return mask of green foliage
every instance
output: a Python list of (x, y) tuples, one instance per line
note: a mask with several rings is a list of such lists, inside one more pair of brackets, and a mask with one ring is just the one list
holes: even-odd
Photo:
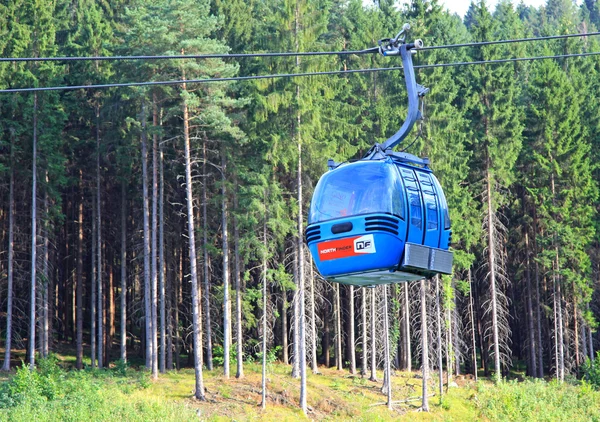
[(484, 417), (491, 420), (504, 421), (588, 421), (600, 419), (600, 394), (585, 384), (578, 386), (553, 381), (549, 383), (539, 380), (521, 382), (513, 381), (498, 384), (494, 386), (479, 384), (477, 396), (478, 407)]
[[(279, 353), (283, 347), (279, 346), (275, 346), (267, 350), (266, 362), (268, 366), (269, 365), (275, 362), (278, 358)], [(263, 353), (262, 351), (257, 353), (257, 361), (258, 359), (262, 363)]]
[(73, 421), (96, 420), (101, 421), (122, 420), (133, 421), (164, 420), (177, 421), (191, 419), (195, 414), (183, 407), (160, 401), (146, 400), (131, 397), (132, 392), (144, 386), (148, 386), (150, 377), (147, 371), (140, 371), (131, 378), (121, 377), (122, 371), (78, 371), (68, 372), (61, 369), (55, 356), (38, 359), (38, 368), (32, 371), (24, 363), (8, 381), (0, 384), (0, 420), (23, 421)]
[(591, 360), (588, 356), (581, 368), (583, 376), (583, 379), (589, 383), (598, 390), (600, 390), (600, 352), (598, 352), (595, 360)]
[[(224, 362), (224, 350), (222, 345), (213, 345), (213, 364), (220, 366), (223, 366)], [(229, 353), (230, 357), (230, 365), (235, 366), (237, 362), (237, 349), (235, 343), (230, 347)]]

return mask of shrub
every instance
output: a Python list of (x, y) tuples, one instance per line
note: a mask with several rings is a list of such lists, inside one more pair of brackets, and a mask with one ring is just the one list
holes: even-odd
[(600, 352), (598, 352), (595, 360), (593, 361), (586, 357), (584, 364), (582, 365), (583, 379), (589, 383), (597, 389), (600, 389)]

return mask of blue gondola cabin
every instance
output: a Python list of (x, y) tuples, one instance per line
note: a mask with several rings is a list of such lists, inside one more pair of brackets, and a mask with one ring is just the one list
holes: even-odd
[(328, 280), (359, 286), (367, 286), (415, 280), (441, 273), (452, 273), (452, 253), (448, 251), (451, 238), (451, 230), (446, 199), (438, 181), (429, 168), (413, 166), (389, 156), (385, 159), (360, 161), (342, 165), (323, 175), (316, 187), (310, 209), (306, 240), (320, 274)]

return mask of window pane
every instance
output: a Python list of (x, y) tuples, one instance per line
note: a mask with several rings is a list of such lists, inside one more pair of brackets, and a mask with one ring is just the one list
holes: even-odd
[(389, 213), (402, 217), (403, 211), (402, 189), (399, 176), (393, 164), (383, 161), (363, 161), (345, 165), (324, 175), (319, 182), (314, 193), (309, 216), (309, 223), (324, 221), (347, 216), (374, 213)]

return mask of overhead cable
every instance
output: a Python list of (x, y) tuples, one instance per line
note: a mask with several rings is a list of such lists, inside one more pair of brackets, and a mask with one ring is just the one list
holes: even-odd
[(524, 42), (539, 41), (559, 39), (600, 35), (600, 32), (593, 32), (587, 33), (570, 34), (549, 36), (525, 38), (504, 40), (489, 41), (465, 43), (422, 47), (418, 51), (423, 51), (439, 49), (447, 49), (467, 47), (476, 47), (499, 44), (503, 44)]
[(111, 61), (134, 60), (169, 60), (192, 59), (217, 59), (240, 58), (271, 57), (321, 56), (336, 55), (358, 55), (375, 53), (379, 51), (379, 47), (375, 47), (364, 50), (348, 51), (299, 52), (267, 53), (242, 53), (220, 54), (200, 54), (178, 55), (150, 55), (128, 56), (95, 56), (89, 57), (85, 56), (79, 57), (70, 57), (66, 56), (60, 57), (42, 57), (12, 58), (0, 58), (0, 62), (34, 62), (61, 61), (65, 62), (74, 61)]
[[(166, 85), (198, 84), (266, 79), (286, 78), (327, 75), (332, 75), (375, 72), (385, 71), (402, 70), (402, 67), (389, 67), (387, 68), (375, 68), (331, 71), (279, 74), (244, 76), (221, 78), (193, 79), (187, 80), (155, 81), (120, 83), (89, 85), (65, 86), (23, 88), (1, 89), (0, 93), (16, 93), (49, 91), (61, 91), (83, 89), (101, 89), (123, 87), (136, 87)], [(527, 57), (466, 62), (458, 62), (437, 64), (419, 65), (414, 66), (415, 69), (423, 69), (445, 67), (454, 67), (470, 65), (498, 64), (502, 63), (548, 59), (570, 58), (595, 56), (600, 55), (600, 51), (584, 53), (544, 56)]]
[[(148, 55), (126, 56), (95, 56), (29, 57), (22, 58), (6, 57), (0, 57), (0, 62), (38, 62), (59, 61), (63, 62), (76, 61), (111, 61), (134, 60), (169, 60), (192, 59), (217, 59), (240, 58), (273, 57), (319, 56), (342, 55), (359, 55), (375, 53), (379, 52), (379, 47), (367, 48), (369, 49), (350, 51), (297, 52), (263, 53), (247, 53), (213, 54), (177, 55)], [(569, 34), (537, 37), (479, 42), (465, 43), (423, 47), (418, 50), (425, 51), (439, 49), (447, 49), (467, 47), (474, 47), (501, 44), (525, 42), (581, 37), (600, 35), (600, 32)]]

